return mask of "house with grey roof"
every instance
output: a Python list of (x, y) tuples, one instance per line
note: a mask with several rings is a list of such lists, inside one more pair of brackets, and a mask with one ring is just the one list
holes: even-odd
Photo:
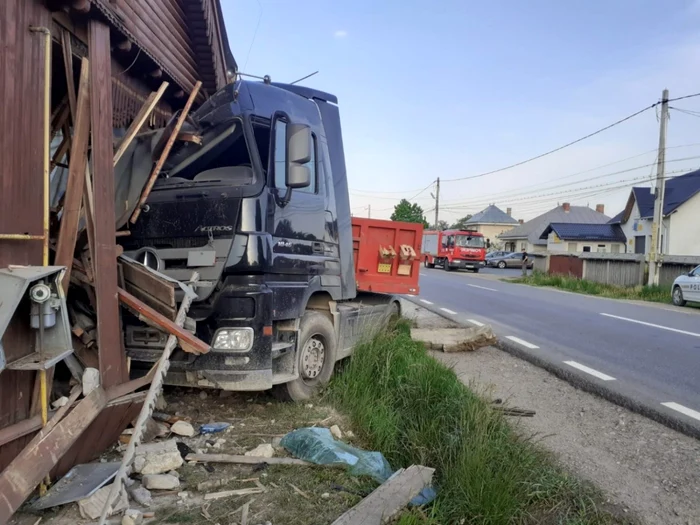
[(605, 224), (611, 219), (604, 214), (604, 208), (602, 204), (597, 205), (595, 210), (585, 206), (572, 206), (567, 202), (548, 211), (500, 235), (499, 239), (505, 244), (504, 249), (508, 251), (519, 251), (523, 249), (531, 253), (547, 251), (548, 236), (542, 237), (544, 232), (552, 223), (565, 224), (577, 223), (584, 224)]
[(626, 237), (619, 224), (561, 223), (550, 223), (539, 238), (547, 241), (547, 251), (551, 253), (559, 253), (563, 252), (570, 253), (592, 252), (601, 253), (626, 253)]
[[(663, 208), (663, 219), (660, 234), (662, 253), (670, 255), (700, 256), (700, 170), (680, 176), (670, 178), (666, 181)], [(650, 250), (655, 197), (652, 189), (647, 187), (633, 187), (624, 210), (610, 220), (610, 224), (619, 224), (627, 239), (627, 251), (640, 254), (648, 254)]]
[(468, 230), (480, 232), (487, 239), (492, 243), (497, 241), (498, 236), (512, 229), (518, 225), (518, 221), (511, 216), (511, 207), (505, 212), (493, 204), (483, 210), (477, 213), (464, 223)]

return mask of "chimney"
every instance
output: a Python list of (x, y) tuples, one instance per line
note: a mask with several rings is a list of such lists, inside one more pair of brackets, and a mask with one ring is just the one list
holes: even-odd
[(508, 216), (511, 216), (512, 212), (512, 208), (508, 207), (510, 208), (507, 208), (506, 212)]
[(519, 219), (518, 221), (520, 225), (524, 224), (524, 220), (523, 219)]
[(596, 212), (603, 214), (604, 214), (605, 207), (604, 204), (597, 204), (596, 207)]
[(570, 211), (570, 203), (566, 202), (565, 201), (562, 205), (563, 210), (567, 213)]

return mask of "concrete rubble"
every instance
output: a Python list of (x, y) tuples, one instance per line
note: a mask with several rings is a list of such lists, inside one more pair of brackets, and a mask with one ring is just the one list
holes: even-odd
[(332, 435), (337, 439), (342, 439), (343, 435), (343, 434), (338, 425), (332, 425), (329, 430)]
[(172, 439), (167, 441), (145, 444), (137, 447), (133, 464), (133, 468), (135, 472), (145, 475), (166, 473), (178, 468), (183, 465), (183, 460), (177, 446), (176, 440)]
[(181, 420), (176, 422), (170, 427), (170, 431), (174, 434), (185, 437), (192, 437), (196, 435), (196, 432), (194, 428), (190, 423), (186, 421)]
[(88, 367), (84, 369), (82, 380), (82, 392), (85, 397), (89, 395), (95, 389), (100, 386), (100, 373), (97, 369)]
[(266, 458), (272, 458), (275, 453), (274, 449), (272, 445), (265, 443), (267, 444), (262, 444), (249, 451), (245, 452), (245, 456), (261, 457)]
[(486, 346), (493, 345), (498, 341), (490, 325), (483, 326), (466, 328), (442, 328), (438, 330), (427, 328), (415, 328), (411, 330), (411, 335), (414, 340), (423, 342), (428, 349), (446, 352), (465, 352), (473, 351)]
[[(100, 517), (112, 487), (111, 484), (101, 488), (88, 498), (78, 501), (79, 510), (81, 515), (84, 519), (97, 519)], [(112, 507), (112, 515), (119, 513), (129, 508), (128, 497), (126, 492), (123, 488)]]
[(143, 475), (142, 482), (144, 487), (149, 490), (173, 490), (180, 487), (180, 482), (179, 478), (170, 474), (152, 474), (148, 475)]
[(121, 521), (121, 525), (142, 525), (144, 517), (142, 512), (136, 509), (128, 509), (125, 513)]

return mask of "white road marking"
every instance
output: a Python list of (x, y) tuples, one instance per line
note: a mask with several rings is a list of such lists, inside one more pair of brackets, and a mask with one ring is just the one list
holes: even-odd
[(596, 370), (581, 364), (574, 361), (564, 361), (564, 363), (570, 366), (580, 370), (604, 381), (610, 381), (615, 380), (615, 378), (607, 375)]
[(539, 349), (539, 347), (535, 345), (517, 337), (513, 336), (506, 336), (506, 338), (527, 348), (532, 349)]
[(445, 308), (441, 308), (439, 309), (449, 314), (456, 315), (458, 313), (451, 310)]
[(428, 275), (427, 274), (420, 272), (419, 275), (424, 277)]
[(467, 321), (479, 327), (485, 326), (485, 324), (476, 320), (470, 319), (467, 320)]
[(420, 299), (420, 301), (424, 303), (429, 305), (433, 305), (434, 303), (430, 301), (424, 299)]
[(605, 313), (601, 313), (600, 315), (639, 324), (652, 327), (674, 332), (696, 337), (700, 337), (700, 333), (696, 333), (678, 329), (656, 324), (641, 321), (633, 319), (627, 318)]
[(470, 284), (467, 284), (467, 286), (485, 290), (497, 292), (498, 290), (495, 289), (482, 286)]
[(700, 421), (700, 412), (696, 411), (674, 402), (663, 402), (662, 405), (677, 411), (685, 415)]

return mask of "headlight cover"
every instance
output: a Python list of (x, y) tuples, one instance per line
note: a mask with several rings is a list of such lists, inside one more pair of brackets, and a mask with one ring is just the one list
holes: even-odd
[(212, 346), (213, 350), (235, 352), (246, 352), (252, 348), (254, 337), (254, 332), (252, 328), (247, 327), (241, 328), (224, 328), (220, 329), (216, 332)]

